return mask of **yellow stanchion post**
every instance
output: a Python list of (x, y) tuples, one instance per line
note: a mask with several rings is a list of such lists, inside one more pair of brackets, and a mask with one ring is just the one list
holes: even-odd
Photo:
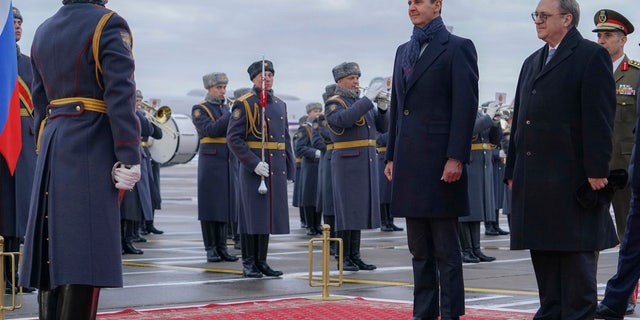
[(4, 238), (0, 235), (0, 283), (4, 286), (6, 282), (5, 275), (5, 262), (4, 264), (5, 257), (10, 257), (11, 263), (10, 267), (12, 272), (11, 281), (12, 286), (11, 293), (11, 300), (12, 302), (10, 306), (5, 306), (4, 297), (5, 293), (3, 293), (3, 297), (0, 302), (0, 320), (5, 320), (4, 313), (6, 311), (11, 311), (22, 308), (23, 299), (22, 292), (22, 287), (20, 287), (18, 292), (19, 296), (19, 304), (16, 304), (16, 285), (17, 285), (15, 276), (16, 272), (16, 255), (20, 261), (21, 253), (17, 252), (4, 252)]
[[(314, 238), (309, 240), (309, 263), (309, 286), (314, 287), (322, 287), (322, 300), (331, 300), (344, 299), (341, 297), (330, 297), (329, 292), (329, 287), (338, 287), (342, 285), (343, 279), (343, 244), (341, 238), (330, 238), (330, 226), (324, 223), (323, 227), (322, 238)], [(337, 281), (331, 281), (330, 276), (330, 262), (331, 258), (330, 253), (330, 243), (335, 241), (338, 245), (338, 254), (339, 252), (338, 266), (339, 276)], [(314, 249), (314, 243), (321, 242), (322, 268), (321, 282), (314, 281), (313, 275)], [(318, 298), (312, 297), (313, 300)]]

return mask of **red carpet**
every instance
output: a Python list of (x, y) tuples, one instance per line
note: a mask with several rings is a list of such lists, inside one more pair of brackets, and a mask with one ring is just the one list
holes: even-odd
[[(128, 309), (116, 313), (98, 314), (98, 320), (131, 320), (164, 319), (205, 320), (264, 320), (268, 319), (289, 320), (352, 320), (388, 320), (411, 319), (412, 313), (412, 304), (385, 301), (371, 300), (360, 298), (351, 298), (340, 300), (327, 301), (299, 298), (292, 298), (272, 301), (258, 301), (224, 304), (212, 304), (204, 306), (195, 307), (173, 308), (139, 311)], [(533, 315), (528, 313), (467, 309), (466, 314), (462, 319), (469, 320), (520, 320), (531, 319)]]

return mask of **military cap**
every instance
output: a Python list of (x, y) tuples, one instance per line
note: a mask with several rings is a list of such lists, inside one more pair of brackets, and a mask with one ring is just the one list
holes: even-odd
[(138, 98), (143, 99), (143, 95), (141, 91), (142, 90), (136, 90), (136, 98)]
[(240, 88), (235, 90), (234, 89), (233, 96), (234, 94), (234, 99), (237, 99), (249, 92), (251, 91), (251, 88)]
[(14, 20), (15, 19), (20, 19), (18, 20), (23, 21), (23, 18), (18, 8), (17, 7), (13, 7), (12, 10)]
[(207, 74), (203, 76), (203, 84), (205, 89), (208, 89), (216, 85), (221, 84), (227, 84), (228, 82), (228, 78), (225, 73), (219, 73), (215, 72), (213, 73)]
[(323, 100), (325, 103), (327, 99), (335, 94), (335, 91), (337, 87), (338, 86), (334, 83), (335, 84), (330, 84), (325, 87), (325, 91), (322, 95)]
[(308, 113), (313, 110), (322, 110), (323, 108), (322, 104), (315, 102), (311, 102), (313, 103), (308, 103), (305, 108), (306, 108), (306, 112)]
[(633, 33), (634, 27), (630, 21), (625, 17), (621, 14), (613, 10), (609, 9), (602, 9), (595, 13), (594, 22), (596, 27), (592, 32), (607, 31), (620, 31), (627, 35)]
[(359, 67), (357, 63), (353, 62), (344, 62), (334, 67), (332, 70), (333, 75), (336, 82), (341, 79), (348, 76), (352, 75), (356, 75), (361, 76), (360, 68)]
[[(262, 65), (263, 61), (261, 60), (253, 63), (248, 67), (247, 72), (249, 73), (250, 79), (251, 80), (253, 80), (256, 76), (262, 72)], [(272, 74), (276, 74), (272, 62), (268, 60), (264, 60), (264, 66), (265, 72), (268, 71), (272, 72)]]

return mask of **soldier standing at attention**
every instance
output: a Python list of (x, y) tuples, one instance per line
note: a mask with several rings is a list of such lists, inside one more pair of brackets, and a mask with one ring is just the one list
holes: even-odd
[[(627, 40), (627, 35), (634, 32), (634, 27), (628, 19), (616, 11), (608, 9), (601, 9), (595, 13), (594, 19), (595, 29), (592, 31), (597, 33), (598, 43), (607, 49), (611, 57), (616, 85), (616, 113), (614, 123), (612, 156), (609, 165), (610, 170), (621, 169), (627, 170), (629, 165), (634, 141), (634, 130), (637, 113), (636, 106), (637, 98), (638, 78), (640, 74), (640, 62), (628, 58), (623, 50)], [(618, 239), (622, 242), (626, 227), (626, 222), (630, 207), (631, 193), (631, 188), (628, 184), (626, 187), (615, 192), (613, 196), (612, 204), (614, 212)], [(625, 314), (632, 314), (635, 308), (636, 296), (632, 294), (629, 300)]]
[[(288, 126), (286, 104), (273, 94), (274, 68), (270, 60), (253, 62), (247, 70), (254, 86), (252, 91), (237, 99), (234, 103), (227, 135), (227, 143), (230, 149), (237, 157), (241, 164), (238, 175), (239, 181), (240, 212), (238, 221), (242, 247), (243, 277), (258, 278), (264, 276), (281, 276), (282, 271), (272, 269), (266, 262), (270, 234), (289, 234), (289, 226), (287, 181), (294, 179), (295, 173), (294, 160)], [(260, 95), (262, 90), (266, 91), (266, 107), (261, 107)], [(266, 194), (259, 193), (262, 179), (267, 188)], [(264, 112), (265, 125), (263, 127), (261, 112)], [(264, 76), (264, 89), (262, 87)], [(262, 75), (263, 66), (265, 71)]]
[[(4, 158), (0, 155), (0, 182), (2, 186), (0, 190), (0, 218), (2, 222), (0, 230), (0, 234), (4, 239), (4, 252), (19, 252), (20, 244), (24, 236), (27, 223), (33, 176), (36, 161), (34, 132), (33, 125), (33, 107), (30, 89), (33, 77), (31, 67), (31, 61), (29, 57), (21, 52), (18, 44), (16, 44), (19, 82), (21, 131), (22, 146), (16, 166), (14, 174), (12, 175)], [(21, 40), (23, 17), (17, 7), (13, 7), (14, 29), (16, 42)], [(11, 283), (12, 275), (9, 257), (5, 257), (5, 272), (6, 292), (10, 293), (15, 284)], [(32, 292), (27, 288), (23, 288), (24, 292)]]
[(139, 123), (134, 111), (135, 103), (134, 59), (132, 53), (132, 37), (127, 23), (121, 16), (104, 7), (106, 0), (65, 0), (59, 11), (40, 25), (34, 36), (31, 53), (33, 76), (32, 88), (37, 155), (29, 217), (26, 232), (20, 286), (38, 288), (39, 319), (96, 319), (100, 288), (119, 287), (123, 286), (118, 194), (132, 189), (140, 177), (140, 136)]
[(203, 76), (204, 89), (208, 90), (204, 101), (192, 107), (192, 120), (199, 134), (200, 142), (198, 164), (198, 219), (200, 220), (204, 245), (208, 262), (237, 261), (238, 257), (228, 253), (226, 244), (227, 234), (227, 225), (232, 219), (231, 202), (235, 177), (230, 174), (233, 163), (230, 158), (226, 135), (231, 114), (226, 103), (225, 96), (228, 79), (225, 73), (213, 73)]
[(306, 121), (297, 129), (295, 144), (295, 154), (302, 158), (300, 177), (300, 182), (301, 187), (299, 197), (299, 206), (303, 209), (306, 225), (307, 235), (311, 235), (322, 234), (321, 219), (322, 213), (317, 211), (317, 195), (318, 183), (319, 161), (322, 153), (320, 149), (316, 149), (312, 144), (313, 132), (318, 129), (315, 121), (322, 111), (322, 104), (318, 103), (310, 103), (306, 105), (307, 117)]
[(375, 145), (378, 132), (386, 132), (387, 119), (383, 114), (387, 111), (375, 107), (374, 101), (387, 87), (382, 83), (377, 83), (368, 89), (364, 97), (360, 99), (359, 82), (361, 72), (358, 64), (351, 62), (344, 62), (333, 68), (332, 72), (337, 85), (334, 95), (325, 102), (325, 113), (333, 144), (331, 164), (333, 178), (334, 200), (336, 215), (336, 229), (338, 237), (342, 238), (344, 247), (343, 268), (347, 271), (370, 270), (376, 269), (375, 265), (365, 263), (360, 256), (361, 230), (380, 228), (378, 177)]

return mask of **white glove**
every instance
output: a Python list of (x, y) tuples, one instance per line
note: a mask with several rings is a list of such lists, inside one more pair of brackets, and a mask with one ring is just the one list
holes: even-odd
[(505, 150), (500, 149), (499, 152), (499, 158), (506, 158), (507, 156), (505, 152), (503, 151)]
[(140, 179), (141, 175), (140, 170), (140, 164), (129, 166), (123, 165), (119, 162), (113, 165), (112, 174), (112, 179), (117, 189), (126, 190), (132, 190), (135, 185)]
[(374, 102), (375, 99), (383, 92), (387, 89), (386, 84), (382, 81), (380, 82), (375, 82), (366, 90), (365, 97), (367, 97), (370, 101)]
[(269, 177), (269, 164), (265, 162), (262, 161), (258, 163), (259, 164), (255, 167), (254, 172), (258, 175), (264, 177)]
[(500, 105), (496, 103), (490, 103), (486, 109), (485, 110), (485, 114), (487, 115), (493, 120), (497, 112), (500, 107)]
[(390, 103), (389, 98), (387, 94), (387, 92), (383, 91), (376, 97), (377, 106), (380, 110), (385, 111), (388, 109)]
[(316, 150), (315, 153), (315, 158), (318, 159), (321, 157), (321, 150)]

